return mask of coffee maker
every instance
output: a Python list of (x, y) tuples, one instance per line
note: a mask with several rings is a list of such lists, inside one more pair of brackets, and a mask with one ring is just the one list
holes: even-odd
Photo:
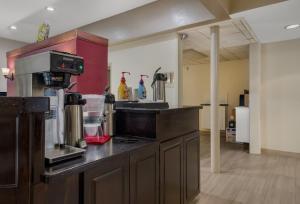
[(70, 86), (71, 82), (71, 76), (73, 75), (77, 76), (83, 73), (84, 69), (84, 62), (82, 57), (66, 53), (54, 51), (48, 51), (20, 58), (16, 60), (15, 68), (16, 92), (18, 96), (27, 97), (35, 96), (36, 97), (50, 97), (50, 110), (45, 117), (45, 156), (46, 162), (51, 164), (75, 157), (81, 156), (85, 150), (77, 147), (69, 146), (64, 144), (65, 138), (65, 120), (64, 107), (65, 95), (64, 90)]

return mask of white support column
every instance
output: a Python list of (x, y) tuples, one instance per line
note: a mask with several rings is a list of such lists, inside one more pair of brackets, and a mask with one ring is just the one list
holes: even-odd
[(250, 144), (249, 146), (251, 155), (252, 154), (261, 154), (261, 98), (261, 44), (259, 43), (252, 43), (254, 44), (250, 44), (249, 51), (249, 76), (250, 80), (248, 81), (250, 82), (249, 87), (250, 88), (249, 93), (250, 93), (249, 98), (250, 121)]
[(214, 173), (220, 173), (220, 133), (218, 121), (218, 88), (219, 82), (218, 84), (219, 78), (218, 74), (219, 70), (219, 43), (220, 39), (219, 32), (219, 26), (215, 26), (211, 27), (211, 43), (210, 66), (210, 84), (211, 84), (210, 88), (211, 88), (210, 92), (211, 114), (211, 167), (211, 171)]
[(184, 41), (183, 35), (185, 34), (180, 34), (177, 36), (178, 40), (178, 104), (179, 106), (183, 105), (183, 73), (182, 59), (183, 57), (183, 39)]

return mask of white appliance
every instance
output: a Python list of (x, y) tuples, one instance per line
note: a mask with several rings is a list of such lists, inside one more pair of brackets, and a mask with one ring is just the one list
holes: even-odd
[(236, 107), (236, 142), (245, 143), (249, 143), (250, 141), (250, 124), (249, 111), (249, 107)]

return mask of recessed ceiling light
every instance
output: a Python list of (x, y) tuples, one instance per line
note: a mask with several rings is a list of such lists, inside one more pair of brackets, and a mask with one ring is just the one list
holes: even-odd
[(300, 24), (290, 24), (292, 25), (287, 25), (285, 28), (285, 29), (290, 30), (291, 29), (295, 29), (300, 27)]
[(53, 7), (49, 6), (48, 7), (47, 5), (46, 10), (52, 12), (55, 10)]
[(9, 28), (12, 30), (16, 30), (18, 28), (14, 25), (11, 25)]

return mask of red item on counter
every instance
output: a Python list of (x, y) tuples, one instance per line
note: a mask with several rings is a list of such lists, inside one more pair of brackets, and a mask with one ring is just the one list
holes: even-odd
[(112, 138), (108, 135), (104, 135), (102, 136), (86, 136), (85, 139), (86, 143), (89, 144), (103, 144), (109, 141)]

